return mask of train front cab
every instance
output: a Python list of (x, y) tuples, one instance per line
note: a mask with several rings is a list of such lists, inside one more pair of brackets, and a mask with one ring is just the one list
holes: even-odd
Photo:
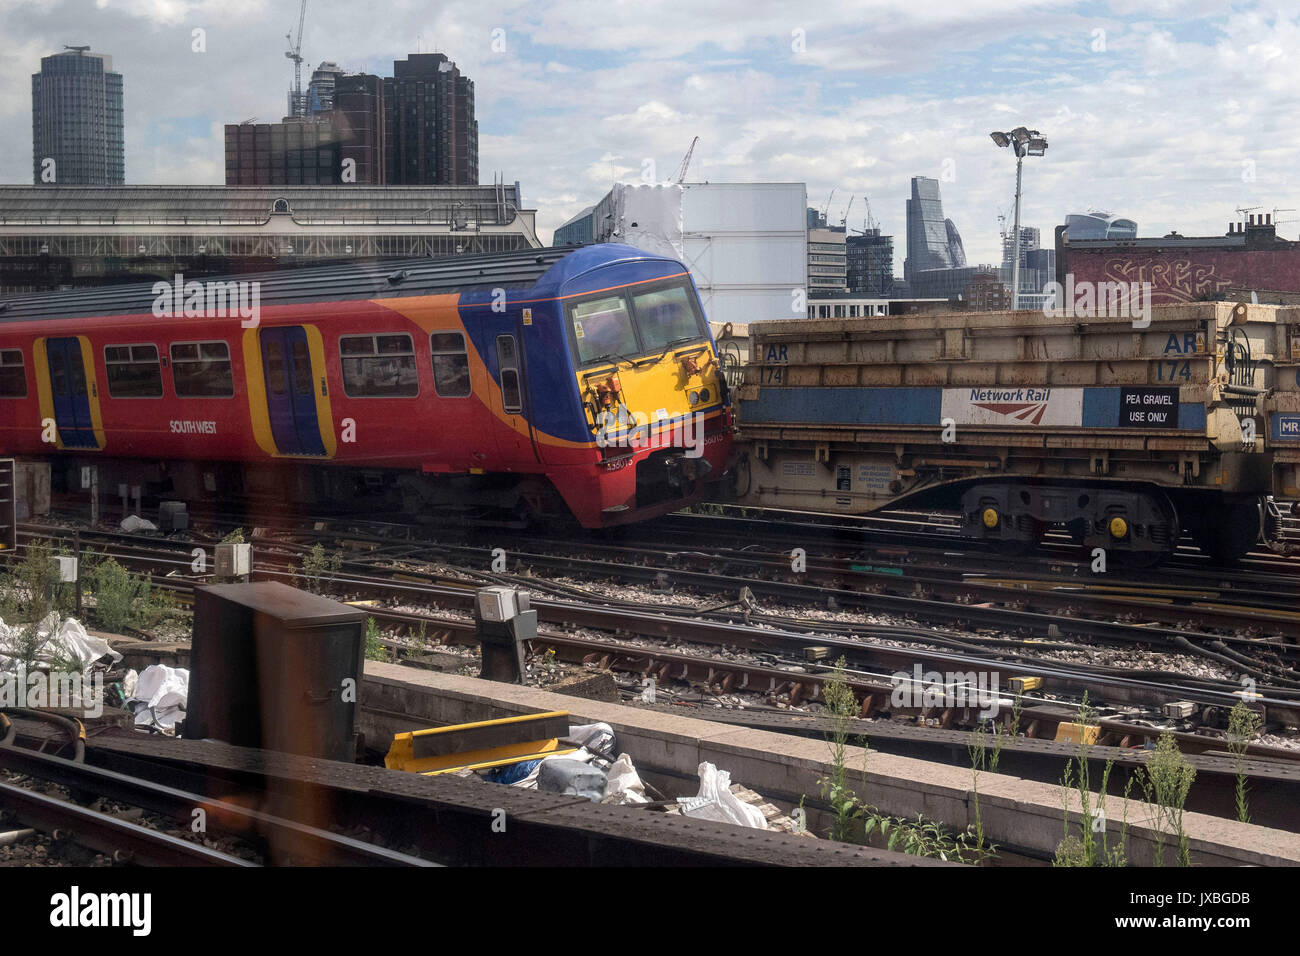
[(566, 280), (555, 305), (568, 359), (568, 391), (577, 401), (566, 403), (582, 466), (552, 470), (550, 478), (584, 527), (606, 526), (638, 521), (677, 510), (703, 498), (708, 485), (721, 479), (727, 467), (732, 426), (730, 400), (714, 343), (692, 280), (680, 263), (629, 250), (639, 258), (610, 263)]

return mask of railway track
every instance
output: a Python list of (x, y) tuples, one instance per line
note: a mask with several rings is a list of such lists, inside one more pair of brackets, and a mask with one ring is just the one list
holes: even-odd
[[(1240, 687), (1228, 681), (1191, 680), (1174, 673), (1146, 673), (1039, 660), (1032, 639), (981, 639), (913, 627), (844, 625), (720, 608), (703, 614), (693, 608), (644, 610), (627, 601), (600, 599), (570, 592), (561, 599), (535, 598), (542, 621), (570, 630), (548, 631), (538, 642), (572, 659), (663, 679), (684, 679), (790, 697), (791, 702), (816, 698), (826, 677), (799, 664), (800, 651), (814, 645), (848, 657), (865, 712), (880, 710), (888, 699), (890, 675), (921, 660), (945, 670), (980, 669), (1004, 677), (1038, 676), (1050, 681), (1056, 692), (1151, 708), (1168, 699), (1192, 700), (1205, 713), (1221, 713), (1237, 701)], [(533, 578), (478, 572), (443, 575), (418, 573), (400, 564), (378, 573), (374, 563), (350, 561), (328, 583), (365, 599), (438, 604), (468, 609), (474, 587), (489, 582), (517, 583), (538, 593), (555, 587)], [(170, 549), (191, 543), (167, 544), (86, 533), (82, 541), (116, 542), (112, 553), (142, 569), (158, 571), (158, 562), (171, 563), (171, 573), (155, 580), (184, 592), (195, 581), (179, 571), (190, 563)], [(685, 652), (572, 634), (573, 627), (716, 647), (745, 647), (750, 653), (769, 655), (773, 667), (711, 657), (696, 650)], [(1000, 626), (1047, 629), (1051, 622), (1027, 612), (929, 602), (955, 622), (996, 610)], [(305, 544), (267, 539), (259, 553), (258, 575), (287, 576)], [(438, 634), (472, 631), (466, 618), (450, 619), (373, 607), (372, 616), (392, 623), (433, 627)], [(1293, 723), (1297, 719), (1300, 697), (1295, 688), (1259, 682), (1271, 714)], [(1151, 629), (1113, 623), (1103, 626), (1104, 637), (1149, 645), (1162, 637)], [(769, 582), (781, 594), (815, 604), (826, 595), (807, 593), (808, 586)], [(948, 709), (927, 718), (947, 725), (970, 717)], [(1075, 623), (1096, 640), (1096, 623), (1053, 618), (1059, 628)], [(884, 595), (853, 595), (866, 607), (878, 605)], [(1170, 640), (1188, 640), (1179, 633), (1163, 635)], [(1138, 736), (1150, 732), (1150, 726), (1132, 730)]]

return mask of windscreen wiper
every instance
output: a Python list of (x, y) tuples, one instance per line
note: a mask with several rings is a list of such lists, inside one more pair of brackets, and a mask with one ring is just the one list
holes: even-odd
[(642, 359), (632, 364), (637, 365), (644, 364), (649, 361), (657, 362), (661, 361), (668, 351), (679, 346), (687, 344), (694, 341), (700, 337), (697, 333), (686, 336), (677, 338), (666, 344), (660, 354), (652, 360), (648, 359)]
[(612, 353), (605, 353), (590, 360), (585, 364), (592, 365), (610, 363), (617, 365), (623, 363), (627, 363), (631, 368), (635, 363), (631, 359), (624, 355)]

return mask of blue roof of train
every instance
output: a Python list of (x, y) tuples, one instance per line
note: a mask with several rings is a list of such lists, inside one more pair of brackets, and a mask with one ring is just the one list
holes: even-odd
[[(434, 259), (383, 260), (221, 276), (187, 276), (185, 281), (218, 282), (258, 281), (260, 303), (265, 306), (305, 302), (357, 300), (439, 294), (496, 288), (527, 289), (540, 298), (557, 294), (562, 286), (581, 282), (581, 277), (611, 263), (644, 263), (645, 277), (665, 274), (664, 263), (680, 271), (681, 263), (619, 244), (598, 244), (577, 248), (548, 248)], [(150, 313), (155, 299), (154, 285), (163, 280), (32, 294), (0, 300), (0, 323), (33, 320)]]

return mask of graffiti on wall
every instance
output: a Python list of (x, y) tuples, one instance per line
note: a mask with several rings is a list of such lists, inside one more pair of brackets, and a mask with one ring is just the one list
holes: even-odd
[(1104, 265), (1104, 276), (1109, 281), (1150, 283), (1153, 303), (1164, 304), (1196, 301), (1214, 298), (1217, 294), (1235, 283), (1234, 279), (1217, 271), (1217, 264), (1212, 262), (1194, 262), (1189, 258), (1148, 257), (1108, 258)]

